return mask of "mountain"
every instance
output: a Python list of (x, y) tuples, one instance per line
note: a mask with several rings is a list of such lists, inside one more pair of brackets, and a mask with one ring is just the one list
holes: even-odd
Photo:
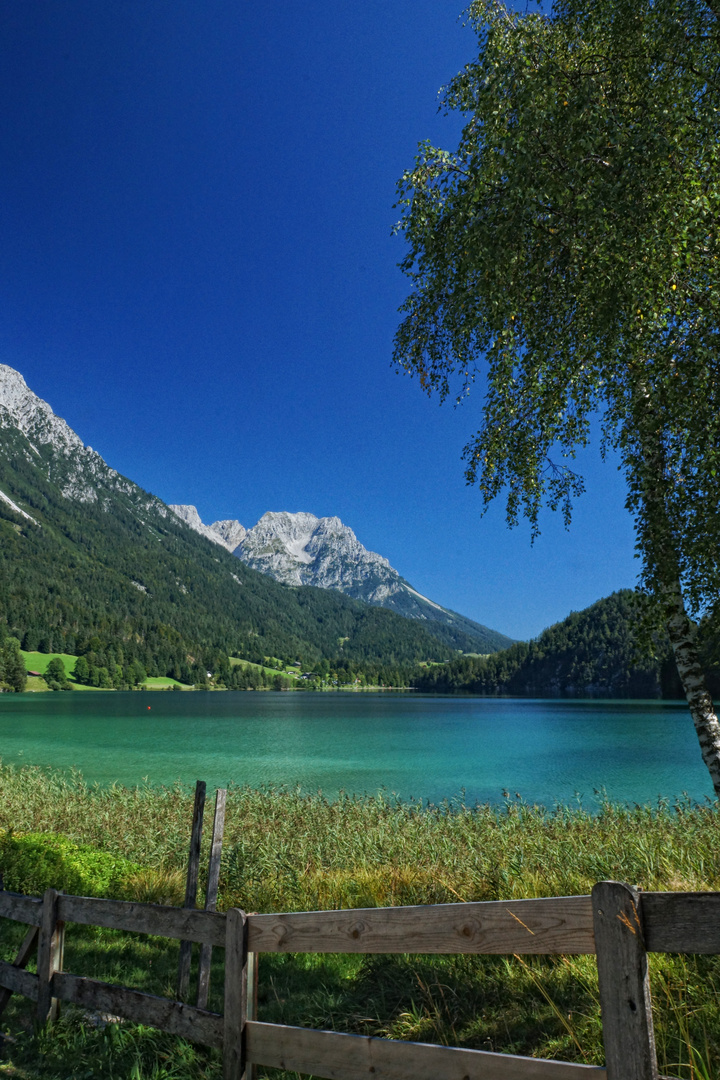
[[(172, 675), (185, 681), (205, 681), (207, 670), (229, 670), (228, 657), (298, 659), (308, 668), (324, 661), (334, 667), (383, 669), (411, 664), (422, 658), (449, 659), (455, 648), (428, 631), (432, 628), (332, 591), (307, 587), (289, 588), (245, 565), (224, 548), (188, 527), (161, 501), (109, 467), (51, 408), (28, 388), (19, 372), (0, 364), (0, 639), (6, 631), (20, 638), (25, 648), (87, 655), (103, 661), (113, 682), (116, 670), (137, 662), (151, 675)], [(227, 544), (241, 534), (227, 523)]]
[(169, 508), (192, 529), (213, 542), (225, 547), (229, 552), (234, 552), (248, 531), (237, 521), (218, 521), (209, 526), (203, 523), (195, 506), (189, 505), (176, 505), (170, 504)]
[[(652, 658), (638, 650), (638, 627), (643, 617), (643, 597), (629, 590), (621, 590), (579, 612), (574, 612), (561, 622), (548, 628), (534, 641), (517, 643), (507, 649), (483, 658), (459, 657), (447, 664), (423, 668), (414, 681), (417, 690), (442, 692), (457, 691), (518, 696), (639, 697), (684, 698), (668, 639), (659, 633)], [(700, 623), (700, 641), (703, 665), (711, 692), (716, 696), (720, 693), (720, 651), (716, 618)]]
[(512, 645), (512, 639), (437, 604), (413, 588), (390, 564), (386, 558), (365, 548), (358, 540), (354, 532), (337, 517), (317, 517), (310, 513), (268, 512), (248, 531), (237, 521), (219, 521), (209, 525), (203, 524), (194, 505), (171, 505), (170, 508), (189, 526), (232, 552), (247, 565), (287, 585), (307, 585), (337, 591), (370, 604), (385, 607), (406, 617), (443, 627), (445, 640), (466, 651), (490, 653)]

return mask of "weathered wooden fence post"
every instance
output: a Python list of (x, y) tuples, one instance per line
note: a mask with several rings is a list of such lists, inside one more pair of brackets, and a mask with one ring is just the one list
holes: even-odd
[[(193, 818), (184, 908), (195, 908), (196, 904), (204, 808), (206, 793), (206, 784), (202, 781), (197, 781), (195, 795)], [(180, 946), (177, 991), (178, 1000), (185, 1001), (188, 993), (190, 974), (192, 945), (191, 941), (182, 941)]]
[(223, 1055), (223, 1080), (244, 1080), (246, 1068), (245, 1039), (245, 1026), (247, 1015), (247, 979), (248, 973), (247, 916), (241, 909), (233, 908), (228, 910), (226, 920)]
[(40, 1025), (56, 1019), (58, 1012), (58, 999), (52, 996), (51, 984), (54, 973), (62, 970), (64, 943), (64, 924), (57, 920), (59, 891), (49, 887), (44, 894), (42, 912), (42, 920), (39, 933), (37, 963), (38, 983), (37, 1020)]
[[(206, 893), (205, 910), (215, 911), (217, 906), (218, 889), (225, 816), (226, 796), (226, 789), (217, 789), (216, 797), (211, 850), (209, 859), (208, 878)], [(197, 1008), (207, 1008), (212, 954), (212, 945), (203, 942), (200, 949), (198, 976), (198, 985)]]
[(593, 916), (607, 1080), (657, 1080), (658, 1076), (646, 952), (637, 892), (627, 885), (606, 880), (595, 885), (592, 891)]
[[(259, 966), (259, 952), (248, 952), (247, 973), (247, 995), (246, 1018), (250, 1022), (258, 1019), (258, 1012), (257, 1008), (258, 998)], [(256, 1064), (250, 1064), (246, 1070), (247, 1080), (257, 1080), (257, 1068)]]

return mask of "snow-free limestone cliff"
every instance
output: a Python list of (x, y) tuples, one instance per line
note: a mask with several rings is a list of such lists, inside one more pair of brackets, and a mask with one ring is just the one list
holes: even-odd
[[(21, 374), (7, 365), (0, 364), (0, 429), (4, 429), (9, 440), (13, 432), (19, 432), (24, 438), (18, 452), (24, 454), (27, 460), (41, 469), (65, 498), (81, 503), (94, 503), (103, 498), (103, 490), (126, 496), (131, 495), (136, 503), (150, 505), (162, 516), (167, 516), (167, 508), (161, 501), (146, 493), (107, 465), (99, 454), (84, 443), (63, 419), (55, 414), (50, 405), (30, 390)], [(8, 495), (0, 491), (0, 497), (6, 503), (10, 502)], [(25, 517), (29, 516), (21, 507), (15, 507)]]

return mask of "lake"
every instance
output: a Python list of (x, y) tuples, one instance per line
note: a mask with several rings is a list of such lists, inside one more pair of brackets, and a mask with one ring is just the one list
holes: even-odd
[(680, 702), (509, 699), (381, 693), (75, 692), (0, 696), (0, 755), (4, 762), (79, 769), (86, 780), (102, 784), (193, 784), (198, 777), (213, 785), (298, 785), (305, 791), (375, 793), (379, 790), (436, 802), (465, 793), (466, 801), (501, 802), (503, 790), (549, 806), (557, 802), (597, 806), (594, 789), (605, 789), (610, 799), (653, 803), (659, 796), (675, 801), (684, 791), (697, 801), (713, 794), (686, 706)]

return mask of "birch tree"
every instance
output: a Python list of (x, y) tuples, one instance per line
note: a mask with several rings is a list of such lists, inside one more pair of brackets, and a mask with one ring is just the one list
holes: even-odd
[(602, 450), (618, 452), (628, 482), (628, 508), (634, 516), (643, 588), (662, 615), (714, 790), (720, 796), (720, 729), (696, 649), (696, 620), (719, 602), (720, 570), (720, 4), (712, 0), (558, 0), (551, 12), (517, 14), (494, 0), (477, 0), (469, 10), (479, 45), (477, 57), (444, 89), (444, 105), (464, 115), (462, 135), (453, 152), (422, 143), (415, 165), (400, 180), (401, 232), (408, 246), (402, 267), (412, 283), (395, 341), (395, 361), (431, 394), (463, 400), (471, 392), (481, 397), (480, 427), (465, 446), (466, 477), (487, 503), (504, 493), (510, 526), (525, 516), (535, 536), (542, 506), (562, 511), (569, 524), (573, 500), (584, 488), (572, 459), (589, 442), (590, 424), (599, 418)]

